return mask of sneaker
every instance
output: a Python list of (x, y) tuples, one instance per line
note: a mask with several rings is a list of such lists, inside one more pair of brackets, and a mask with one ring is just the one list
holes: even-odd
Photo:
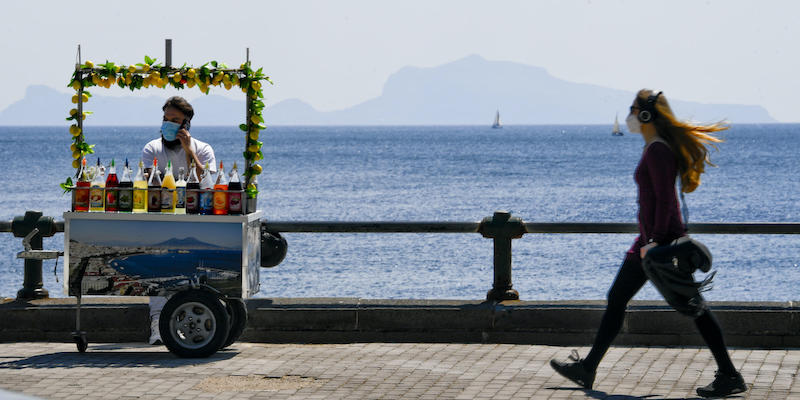
[(717, 371), (713, 382), (706, 386), (697, 388), (696, 391), (699, 396), (704, 397), (723, 397), (734, 394), (745, 392), (747, 387), (740, 373), (738, 372), (731, 376)]
[(551, 367), (562, 376), (576, 383), (586, 389), (591, 389), (595, 378), (595, 371), (590, 371), (585, 368), (576, 350), (572, 350), (569, 358), (573, 362), (566, 362), (558, 361), (554, 359), (550, 361)]

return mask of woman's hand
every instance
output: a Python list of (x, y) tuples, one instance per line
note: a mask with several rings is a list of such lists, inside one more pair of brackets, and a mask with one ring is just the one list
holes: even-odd
[(651, 249), (659, 245), (655, 242), (652, 242), (640, 248), (640, 255), (641, 259), (644, 259), (647, 252)]

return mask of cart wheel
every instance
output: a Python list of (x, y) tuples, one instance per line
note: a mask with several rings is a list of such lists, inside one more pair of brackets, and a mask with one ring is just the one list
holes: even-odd
[(230, 328), (227, 339), (221, 348), (226, 348), (235, 342), (241, 335), (246, 327), (247, 319), (247, 310), (243, 300), (238, 298), (228, 298), (224, 300), (227, 306), (226, 308), (230, 318)]
[(229, 330), (229, 318), (225, 307), (218, 297), (211, 293), (203, 290), (188, 290), (176, 294), (170, 298), (162, 310), (159, 320), (159, 329), (162, 341), (170, 351), (180, 357), (192, 358), (207, 357), (213, 354), (220, 348), (227, 338)]
[(88, 346), (88, 340), (86, 336), (86, 332), (81, 332), (79, 333), (75, 332), (77, 333), (73, 333), (73, 339), (76, 344), (77, 348), (80, 353), (84, 353), (87, 350)]

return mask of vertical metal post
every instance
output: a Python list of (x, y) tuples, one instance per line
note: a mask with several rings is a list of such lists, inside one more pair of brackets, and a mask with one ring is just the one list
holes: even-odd
[[(47, 227), (52, 224), (52, 218), (48, 217), (42, 218), (42, 212), (38, 211), (27, 211), (25, 215), (21, 217), (15, 217), (12, 223), (12, 231), (15, 237), (25, 237), (35, 229), (38, 225), (42, 227), (30, 240), (31, 250), (43, 250), (43, 235), (48, 235), (52, 236), (51, 232), (54, 232), (54, 228)], [(42, 259), (24, 259), (24, 275), (23, 288), (18, 291), (17, 296), (18, 299), (32, 299), (49, 297), (49, 292), (43, 288), (42, 267)]]
[(170, 67), (172, 66), (172, 39), (165, 39), (165, 52), (166, 50), (165, 59), (165, 66), (169, 68)]
[[(250, 119), (251, 113), (249, 93), (246, 93), (245, 106), (246, 104), (246, 123), (248, 127), (248, 130), (245, 134), (245, 150), (247, 151), (249, 140), (250, 129), (254, 126), (253, 122)], [(249, 185), (252, 181), (253, 177), (248, 174), (251, 166), (251, 163), (249, 159), (245, 159), (244, 171), (246, 178), (244, 183), (245, 193)], [(256, 211), (255, 207), (250, 209), (251, 202), (246, 194), (243, 197), (243, 213), (246, 214), (251, 213)], [(246, 49), (246, 60), (245, 64), (248, 68), (250, 63), (249, 56), (249, 46)]]
[(487, 301), (519, 300), (519, 293), (513, 289), (511, 276), (512, 254), (511, 245), (513, 239), (521, 237), (525, 232), (524, 223), (518, 218), (512, 218), (511, 213), (504, 211), (496, 211), (492, 217), (484, 218), (478, 231), (485, 237), (493, 239), (494, 253), (493, 269), (494, 269), (492, 289), (487, 292)]

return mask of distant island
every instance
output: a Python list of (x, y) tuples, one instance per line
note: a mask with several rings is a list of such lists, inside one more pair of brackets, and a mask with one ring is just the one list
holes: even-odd
[[(554, 77), (542, 68), (513, 62), (489, 61), (475, 54), (450, 63), (430, 68), (405, 67), (388, 77), (380, 96), (342, 110), (320, 112), (300, 99), (290, 99), (271, 104), (268, 98), (264, 118), (269, 125), (490, 125), (498, 108), (506, 125), (565, 124), (611, 124), (615, 114), (625, 115), (635, 93), (595, 85), (569, 82)], [(102, 95), (103, 89), (95, 89), (87, 109), (94, 111), (89, 123), (101, 126), (157, 125), (161, 118), (161, 107), (166, 96), (157, 88), (138, 96), (116, 97)], [(44, 86), (29, 86), (23, 99), (0, 111), (0, 125), (68, 125), (64, 119), (71, 106), (71, 92), (57, 90)], [(671, 97), (666, 93), (677, 116), (703, 121), (729, 120), (733, 123), (777, 123), (763, 107), (758, 105), (710, 104), (683, 101)], [(201, 96), (192, 101), (197, 113), (192, 125), (238, 126), (244, 114), (244, 100), (234, 100), (218, 95)]]

